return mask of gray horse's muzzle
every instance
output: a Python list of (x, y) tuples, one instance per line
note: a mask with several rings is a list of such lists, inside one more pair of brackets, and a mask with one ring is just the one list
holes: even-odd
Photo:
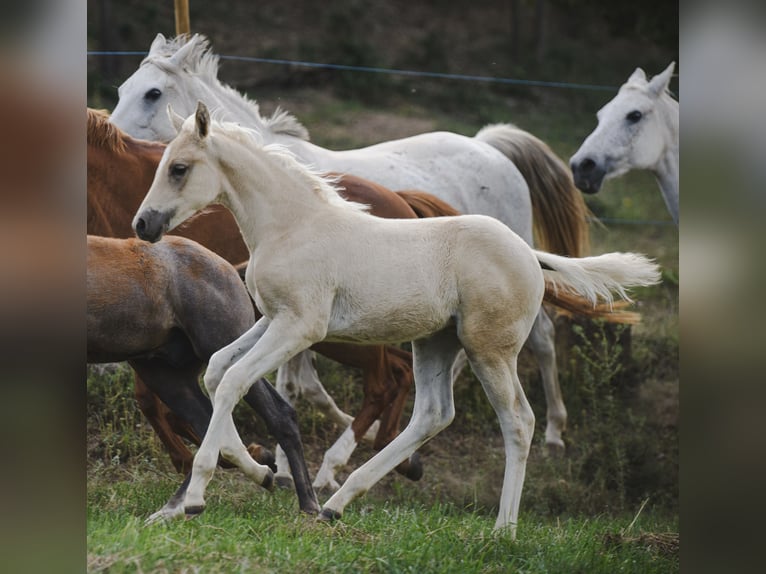
[(161, 239), (168, 228), (168, 224), (173, 214), (172, 212), (160, 212), (152, 209), (148, 209), (136, 215), (133, 222), (133, 228), (136, 234), (140, 239), (154, 243)]
[(577, 162), (572, 161), (570, 165), (576, 187), (584, 193), (593, 194), (599, 191), (605, 175), (605, 170), (591, 158), (586, 158)]

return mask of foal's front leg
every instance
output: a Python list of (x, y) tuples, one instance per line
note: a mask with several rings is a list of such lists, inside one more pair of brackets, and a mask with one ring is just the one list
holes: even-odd
[[(207, 432), (195, 457), (191, 477), (184, 504), (187, 516), (199, 514), (205, 507), (204, 492), (215, 470), (218, 454), (240, 467), (242, 471), (267, 489), (273, 484), (273, 474), (269, 468), (258, 464), (250, 457), (236, 430), (232, 417), (233, 408), (254, 382), (275, 369), (299, 352), (309, 347), (316, 340), (300, 328), (304, 323), (292, 317), (280, 316), (269, 323), (264, 317), (255, 326), (265, 323), (265, 331), (255, 344), (226, 370), (219, 382), (205, 378), (205, 383), (208, 389), (214, 384), (213, 414)], [(211, 365), (217, 357), (217, 352), (211, 360)]]
[[(217, 388), (226, 370), (254, 346), (264, 333), (268, 325), (268, 319), (262, 318), (251, 328), (230, 344), (222, 348), (211, 356), (204, 378), (205, 384), (212, 402)], [(191, 473), (186, 476), (180, 487), (163, 507), (148, 518), (146, 524), (179, 518), (184, 515), (183, 505)]]

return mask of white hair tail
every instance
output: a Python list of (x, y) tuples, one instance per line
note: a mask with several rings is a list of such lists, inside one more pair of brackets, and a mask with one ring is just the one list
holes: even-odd
[(631, 301), (625, 290), (632, 287), (653, 285), (660, 281), (659, 266), (653, 261), (640, 254), (632, 253), (609, 253), (598, 256), (579, 258), (569, 258), (535, 250), (537, 258), (541, 265), (546, 283), (546, 288), (560, 289), (566, 292), (582, 296), (596, 306), (601, 300), (611, 305), (614, 293), (624, 300)]

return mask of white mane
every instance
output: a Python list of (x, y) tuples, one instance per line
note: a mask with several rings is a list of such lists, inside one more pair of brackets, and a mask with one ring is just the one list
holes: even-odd
[(318, 196), (330, 204), (357, 211), (369, 211), (370, 206), (344, 199), (339, 193), (339, 186), (340, 176), (329, 176), (314, 167), (303, 164), (290, 149), (283, 145), (275, 143), (264, 145), (262, 136), (256, 130), (242, 126), (233, 122), (220, 121), (214, 120), (211, 126), (217, 131), (223, 132), (227, 136), (255, 150), (260, 150), (277, 164), (288, 171), (301, 177)]
[[(154, 65), (168, 72), (180, 76), (182, 71), (194, 75), (214, 91), (218, 90), (229, 98), (236, 99), (249, 108), (259, 129), (267, 130), (274, 134), (283, 134), (309, 141), (309, 131), (290, 113), (278, 107), (269, 119), (261, 116), (258, 103), (248, 98), (235, 89), (223, 83), (218, 79), (219, 57), (211, 51), (208, 39), (202, 35), (196, 34), (190, 38), (186, 35), (180, 35), (169, 40), (159, 35), (152, 45), (149, 52), (140, 65)], [(170, 58), (188, 43), (193, 44), (183, 63), (180, 71)]]

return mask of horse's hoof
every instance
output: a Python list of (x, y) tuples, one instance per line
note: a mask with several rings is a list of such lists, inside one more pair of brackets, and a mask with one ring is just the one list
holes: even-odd
[(413, 481), (417, 481), (421, 479), (423, 475), (423, 465), (420, 458), (419, 454), (416, 452), (412, 454), (409, 460), (409, 467), (407, 471), (404, 476), (409, 479)]
[(184, 509), (185, 518), (188, 520), (195, 518), (201, 514), (205, 509), (205, 505), (196, 505), (194, 506), (186, 506)]
[(269, 468), (269, 470), (261, 484), (261, 486), (267, 490), (271, 491), (274, 486), (274, 474)]
[(338, 512), (328, 508), (322, 509), (317, 517), (317, 521), (330, 523), (340, 519), (342, 515)]
[(321, 509), (317, 501), (312, 501), (306, 505), (302, 505), (300, 509), (303, 513), (311, 515), (318, 515)]
[(256, 443), (250, 443), (247, 448), (248, 452), (253, 459), (260, 464), (267, 466), (275, 473), (277, 472), (276, 460), (274, 454), (266, 448)]
[(338, 482), (334, 480), (330, 482), (326, 482), (322, 484), (316, 484), (316, 483), (312, 485), (315, 491), (319, 494), (326, 496), (334, 494), (338, 490), (341, 488)]
[(546, 442), (546, 452), (549, 457), (554, 458), (562, 458), (565, 453), (565, 447), (564, 442), (561, 441), (557, 442)]
[(289, 475), (283, 474), (276, 474), (274, 478), (275, 485), (279, 488), (292, 490), (294, 487), (294, 482), (293, 478)]

